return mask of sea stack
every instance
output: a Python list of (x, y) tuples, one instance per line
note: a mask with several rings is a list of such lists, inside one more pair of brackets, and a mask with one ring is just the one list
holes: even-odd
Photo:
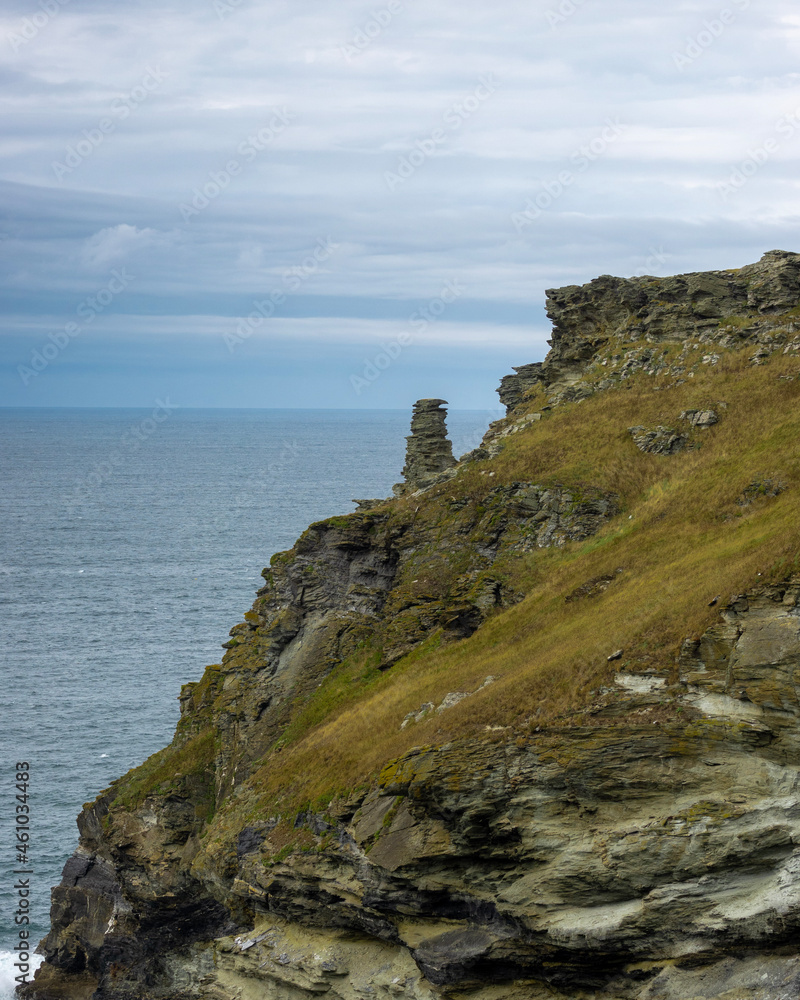
[(432, 484), (439, 475), (456, 464), (445, 423), (447, 401), (440, 399), (421, 399), (414, 404), (411, 425), (411, 433), (407, 438), (406, 462), (402, 472), (405, 482), (395, 486), (394, 490), (397, 495), (413, 490), (422, 489)]

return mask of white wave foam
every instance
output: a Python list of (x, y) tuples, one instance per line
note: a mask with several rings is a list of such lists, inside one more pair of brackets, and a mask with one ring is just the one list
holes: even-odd
[[(12, 951), (0, 950), (0, 1000), (14, 1000), (15, 996), (14, 991), (17, 984), (15, 979), (19, 972), (14, 964), (17, 960), (17, 954)], [(33, 973), (43, 961), (43, 957), (36, 955), (31, 955), (30, 963), (31, 971), (29, 978), (32, 978)]]

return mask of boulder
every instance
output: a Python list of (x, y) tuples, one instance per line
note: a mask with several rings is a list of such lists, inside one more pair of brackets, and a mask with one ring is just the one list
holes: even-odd
[(671, 428), (660, 425), (653, 429), (648, 429), (642, 426), (635, 426), (628, 429), (636, 445), (641, 452), (663, 455), (671, 455), (675, 454), (684, 448), (688, 440), (686, 436)]

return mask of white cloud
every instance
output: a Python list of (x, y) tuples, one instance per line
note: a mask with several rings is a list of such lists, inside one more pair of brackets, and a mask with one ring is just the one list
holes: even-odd
[(127, 259), (134, 253), (157, 246), (162, 246), (169, 240), (166, 235), (149, 228), (139, 229), (135, 226), (122, 223), (115, 226), (100, 230), (84, 241), (81, 250), (81, 259), (94, 270), (103, 270), (115, 263)]
[[(281, 344), (305, 343), (362, 345), (366, 348), (378, 348), (397, 339), (402, 334), (407, 333), (409, 345), (429, 347), (448, 347), (453, 349), (494, 346), (498, 348), (519, 348), (524, 358), (528, 352), (543, 356), (549, 331), (520, 325), (454, 322), (441, 318), (425, 322), (421, 312), (424, 306), (409, 315), (409, 320), (371, 320), (324, 316), (305, 318), (276, 317), (258, 322), (243, 339), (255, 342)], [(97, 316), (92, 323), (91, 336), (105, 336), (113, 340), (136, 340), (145, 343), (148, 338), (199, 336), (218, 339), (223, 350), (228, 353), (224, 340), (226, 334), (235, 332), (245, 317), (202, 315), (165, 316), (153, 315), (115, 315)], [(0, 316), (0, 335), (46, 333), (63, 326), (63, 316)]]

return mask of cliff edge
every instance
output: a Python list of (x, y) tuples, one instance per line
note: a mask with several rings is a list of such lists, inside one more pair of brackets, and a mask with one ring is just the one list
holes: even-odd
[(180, 692), (181, 717), (172, 743), (86, 805), (79, 819), (80, 843), (53, 895), (51, 931), (43, 943), (46, 961), (22, 995), (37, 1000), (297, 1000), (324, 993), (337, 998), (636, 1000), (787, 1000), (800, 992), (800, 508), (800, 255), (776, 250), (746, 268), (665, 278), (602, 278), (547, 293), (553, 346), (544, 362), (520, 366), (499, 388), (508, 415), (491, 426), (480, 448), (454, 463), (442, 433), (444, 400), (422, 400), (416, 407), (404, 482), (394, 497), (310, 526), (290, 551), (274, 555), (252, 607), (232, 630), (223, 659)]

